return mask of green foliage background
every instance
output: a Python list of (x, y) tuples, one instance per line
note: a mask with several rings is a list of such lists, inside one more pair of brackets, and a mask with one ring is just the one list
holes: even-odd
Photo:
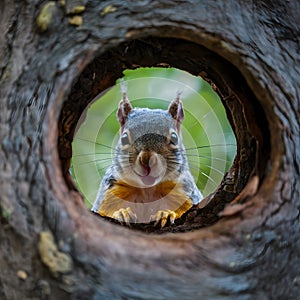
[[(127, 93), (133, 107), (143, 107), (167, 109), (170, 102), (176, 95), (178, 90), (183, 92), (181, 97), (183, 102), (185, 113), (185, 119), (183, 123), (183, 139), (187, 152), (191, 171), (199, 188), (205, 196), (212, 192), (220, 182), (232, 163), (236, 153), (236, 142), (234, 134), (229, 123), (223, 106), (218, 96), (206, 82), (200, 77), (196, 77), (186, 72), (172, 68), (141, 68), (136, 70), (128, 70), (124, 72), (124, 79), (128, 86)], [(79, 189), (84, 196), (88, 207), (93, 203), (102, 177), (106, 169), (110, 165), (114, 147), (118, 139), (119, 124), (116, 117), (117, 108), (121, 97), (119, 81), (115, 86), (98, 96), (84, 113), (78, 124), (77, 132), (73, 142), (73, 154), (71, 170), (72, 175)]]

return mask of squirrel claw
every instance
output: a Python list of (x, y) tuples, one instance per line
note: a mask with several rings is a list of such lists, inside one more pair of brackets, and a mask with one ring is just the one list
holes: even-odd
[(113, 213), (112, 217), (121, 223), (125, 223), (129, 226), (131, 222), (135, 223), (137, 219), (137, 218), (136, 214), (132, 211), (130, 207), (126, 207), (128, 208), (122, 208), (118, 210)]
[(151, 215), (150, 220), (150, 222), (155, 221), (154, 226), (156, 226), (160, 223), (161, 224), (161, 228), (163, 228), (166, 224), (169, 218), (171, 224), (174, 224), (176, 217), (177, 216), (175, 212), (171, 210), (159, 210), (155, 215)]

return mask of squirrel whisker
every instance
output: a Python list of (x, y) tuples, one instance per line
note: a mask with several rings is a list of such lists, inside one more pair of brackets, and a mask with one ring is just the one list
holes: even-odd
[(226, 162), (230, 160), (226, 159), (225, 159), (209, 155), (204, 155), (190, 154), (186, 154), (186, 155), (189, 159), (189, 161), (192, 161), (191, 157), (192, 158), (197, 157), (201, 159), (201, 158), (203, 159), (207, 159), (211, 161), (215, 161), (214, 160)]
[(76, 137), (76, 139), (78, 139), (82, 141), (91, 143), (97, 145), (105, 147), (111, 149), (115, 150), (112, 146), (106, 145), (98, 142), (94, 140), (90, 140), (79, 137)]
[(196, 146), (198, 147), (187, 148), (184, 150), (190, 151), (198, 149), (206, 148), (219, 147), (235, 146), (237, 145), (234, 143), (226, 143), (224, 144), (220, 144), (206, 145)]
[(108, 163), (108, 165), (111, 164), (111, 159), (106, 159), (102, 160), (91, 160), (84, 162), (78, 163), (77, 165), (79, 166), (89, 164), (96, 163), (100, 163), (100, 162), (104, 164), (104, 163)]
[(218, 185), (209, 175), (202, 171), (199, 172), (204, 176), (216, 186)]
[(90, 156), (105, 155), (110, 155), (110, 157), (112, 157), (112, 153), (95, 152), (90, 152), (92, 153), (85, 153), (75, 154), (71, 156), (74, 157), (79, 157)]
[[(208, 164), (199, 164), (201, 165), (209, 167), (212, 171), (213, 170), (222, 175), (224, 175), (224, 173), (218, 169)], [(189, 163), (190, 168), (197, 170), (197, 171), (201, 171), (201, 166), (197, 166), (190, 164)]]

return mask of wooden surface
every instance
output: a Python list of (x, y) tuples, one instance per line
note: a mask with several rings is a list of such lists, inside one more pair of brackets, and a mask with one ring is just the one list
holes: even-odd
[[(300, 196), (299, 83), (299, 29), (300, 9), (298, 1), (140, 1), (66, 1), (65, 7), (55, 2), (5, 0), (0, 21), (0, 124), (0, 171), (0, 299), (199, 299), (296, 299), (300, 297), (299, 200)], [(100, 92), (114, 83), (124, 69), (142, 66), (165, 66), (170, 65), (201, 76), (212, 84), (221, 97), (238, 140), (238, 153), (234, 165), (204, 210), (195, 207), (174, 227), (167, 227), (163, 232), (148, 226), (129, 229), (94, 216), (86, 209), (67, 172), (71, 155), (71, 141), (78, 118), (88, 103)], [(226, 206), (241, 192), (239, 202), (234, 206)]]

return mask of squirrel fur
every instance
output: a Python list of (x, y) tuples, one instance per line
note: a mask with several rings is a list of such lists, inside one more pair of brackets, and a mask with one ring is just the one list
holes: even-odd
[(107, 170), (101, 182), (92, 210), (102, 216), (109, 217), (128, 224), (132, 222), (147, 223), (154, 221), (155, 225), (160, 224), (162, 228), (168, 221), (172, 224), (194, 205), (199, 203), (203, 198), (194, 181), (189, 168), (185, 150), (182, 141), (181, 125), (184, 118), (183, 106), (178, 92), (176, 97), (170, 104), (168, 110), (141, 108), (133, 108), (123, 88), (123, 97), (119, 105), (117, 115), (120, 125), (120, 137), (115, 150), (112, 164)]

